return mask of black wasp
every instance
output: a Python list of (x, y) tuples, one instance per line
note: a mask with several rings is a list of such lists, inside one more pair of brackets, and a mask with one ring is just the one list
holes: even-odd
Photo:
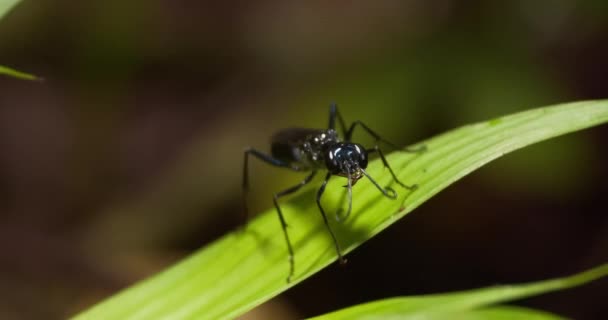
[[(385, 140), (361, 121), (354, 121), (347, 130), (346, 125), (335, 104), (331, 104), (328, 129), (292, 128), (280, 130), (271, 137), (271, 156), (252, 148), (247, 148), (244, 153), (243, 184), (244, 200), (249, 187), (248, 170), (248, 159), (251, 155), (273, 166), (286, 168), (296, 171), (306, 171), (311, 173), (298, 184), (294, 186), (274, 194), (273, 200), (282, 228), (289, 254), (290, 271), (286, 281), (289, 282), (294, 273), (294, 254), (287, 230), (287, 224), (278, 202), (278, 198), (295, 192), (311, 181), (318, 171), (327, 170), (324, 180), (317, 193), (316, 201), (325, 225), (333, 240), (341, 264), (345, 263), (340, 246), (332, 230), (329, 225), (327, 216), (321, 204), (321, 197), (331, 176), (335, 175), (347, 178), (348, 202), (348, 210), (340, 219), (345, 219), (350, 213), (352, 206), (352, 188), (358, 180), (364, 176), (368, 178), (383, 195), (391, 199), (397, 199), (397, 193), (390, 187), (381, 187), (366, 171), (369, 153), (378, 153), (384, 165), (398, 184), (409, 190), (414, 190), (417, 186), (403, 184), (396, 176), (378, 145), (382, 142), (398, 150), (397, 146)], [(357, 126), (361, 127), (376, 140), (373, 148), (367, 149), (361, 145), (351, 141), (354, 130)], [(335, 127), (337, 119), (345, 138), (341, 140)], [(420, 152), (425, 150), (425, 146), (415, 149), (400, 149), (409, 152)], [(245, 213), (247, 212), (246, 199), (245, 201)]]

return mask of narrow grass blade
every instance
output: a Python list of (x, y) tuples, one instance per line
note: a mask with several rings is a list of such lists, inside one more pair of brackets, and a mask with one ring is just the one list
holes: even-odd
[[(78, 315), (77, 319), (231, 319), (284, 291), (335, 261), (337, 257), (314, 200), (314, 187), (319, 184), (313, 181), (312, 187), (299, 193), (296, 197), (282, 203), (295, 253), (295, 275), (292, 283), (286, 283), (288, 268), (287, 251), (276, 212), (271, 209), (259, 215), (243, 230), (232, 232), (164, 271), (118, 294)], [(393, 185), (400, 195), (397, 200), (385, 199), (368, 180), (359, 181), (353, 191), (353, 205), (351, 217), (343, 223), (336, 222), (333, 216), (344, 191), (342, 178), (332, 179), (322, 200), (331, 219), (330, 224), (345, 252), (349, 252), (405, 215), (454, 182), (490, 161), (519, 148), (560, 135), (608, 122), (608, 100), (571, 103), (535, 109), (463, 127), (422, 142), (429, 150), (422, 154), (395, 152), (386, 157), (401, 180), (408, 184), (418, 184), (419, 188), (412, 193)], [(391, 175), (384, 170), (380, 160), (369, 163), (368, 171), (383, 187), (392, 183)]]
[(3, 66), (0, 65), (0, 75), (5, 75), (24, 80), (42, 80), (42, 79), (34, 75), (23, 72), (10, 68)]
[(2, 19), (16, 4), (20, 2), (20, 0), (0, 0), (0, 19)]
[[(572, 276), (518, 285), (505, 285), (460, 292), (419, 296), (391, 298), (359, 305), (310, 319), (314, 320), (334, 320), (390, 319), (460, 319), (461, 315), (463, 319), (479, 319), (481, 315), (488, 316), (481, 319), (512, 319), (505, 316), (512, 313), (501, 308), (485, 309), (486, 307), (553, 291), (561, 290), (577, 286), (608, 276), (608, 263), (604, 265)], [(526, 311), (519, 310), (518, 313), (525, 318)], [(528, 317), (532, 318), (532, 310)]]
[[(475, 310), (454, 315), (449, 317), (449, 319), (456, 320), (565, 320), (566, 318), (542, 311), (527, 308), (507, 306), (497, 306), (485, 309)], [(437, 317), (429, 320), (447, 319), (445, 317)]]
[[(0, 75), (4, 75), (14, 77), (19, 79), (28, 80), (41, 80), (41, 79), (31, 74), (26, 73), (7, 67), (0, 65)], [(0, 0), (0, 19), (2, 19), (16, 4), (20, 2), (20, 0)]]

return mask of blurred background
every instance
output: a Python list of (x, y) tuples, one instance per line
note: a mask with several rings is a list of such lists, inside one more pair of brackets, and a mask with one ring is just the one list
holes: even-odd
[[(0, 22), (0, 63), (45, 77), (42, 83), (0, 78), (0, 319), (62, 319), (161, 269), (235, 228), (240, 221), (242, 150), (249, 145), (268, 151), (268, 137), (278, 128), (290, 126), (325, 127), (330, 102), (336, 101), (347, 121), (361, 119), (399, 145), (410, 144), (455, 127), (538, 106), (574, 100), (608, 97), (608, 1), (545, 1), (319, 1), (227, 1), (155, 0), (107, 1), (25, 0)], [(247, 319), (293, 319), (316, 315), (362, 302), (394, 296), (444, 292), (496, 284), (538, 280), (572, 273), (608, 261), (607, 183), (608, 177), (608, 126), (604, 126), (541, 143), (506, 156), (463, 179), (349, 255), (347, 267), (333, 265), (243, 317)], [(579, 319), (599, 319), (607, 316), (607, 280), (519, 303)], [(251, 206), (253, 213), (271, 207), (271, 193), (301, 180), (301, 175), (253, 164)]]

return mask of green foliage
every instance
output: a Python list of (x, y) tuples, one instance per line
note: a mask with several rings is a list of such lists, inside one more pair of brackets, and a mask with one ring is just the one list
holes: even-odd
[(20, 0), (0, 0), (0, 19), (4, 17), (16, 4), (20, 2)]
[(455, 313), (448, 315), (434, 317), (430, 317), (427, 319), (442, 319), (465, 320), (560, 320), (565, 318), (545, 312), (532, 309), (518, 307), (504, 306), (498, 306), (485, 309), (474, 310), (460, 313)]
[(333, 320), (346, 319), (350, 320), (375, 318), (384, 319), (390, 319), (395, 316), (405, 320), (412, 319), (517, 319), (516, 315), (522, 319), (554, 319), (558, 317), (531, 310), (527, 310), (519, 308), (495, 307), (488, 309), (487, 307), (495, 304), (577, 286), (600, 278), (608, 275), (608, 263), (600, 267), (572, 276), (526, 284), (516, 285), (506, 285), (454, 293), (409, 297), (393, 298), (359, 305), (314, 318), (316, 320)]
[[(5, 75), (10, 76), (21, 79), (28, 80), (38, 80), (39, 78), (33, 75), (26, 73), (7, 67), (0, 65), (0, 75)], [(10, 10), (12, 8), (20, 1), (18, 0), (0, 0), (0, 19), (2, 19)]]
[[(336, 260), (336, 254), (314, 201), (313, 186), (289, 201), (284, 201), (282, 205), (295, 251), (295, 275), (291, 284), (285, 281), (289, 268), (285, 243), (275, 211), (271, 209), (259, 215), (243, 230), (238, 230), (228, 234), (168, 269), (118, 294), (78, 315), (75, 319), (214, 319), (233, 318), (288, 289)], [(416, 191), (408, 192), (393, 185), (401, 196), (396, 200), (385, 199), (368, 180), (361, 180), (353, 190), (353, 213), (345, 223), (336, 223), (333, 218), (344, 192), (343, 181), (336, 178), (331, 181), (323, 200), (328, 211), (332, 217), (331, 224), (344, 251), (349, 252), (411, 211), (454, 182), (490, 161), (519, 148), (563, 134), (594, 126), (608, 121), (608, 101), (585, 101), (535, 109), (462, 127), (422, 142), (429, 150), (422, 154), (395, 152), (387, 157), (400, 179), (406, 183), (420, 185)], [(379, 160), (370, 163), (368, 171), (382, 185), (390, 185), (392, 179)]]
[(0, 65), (0, 75), (6, 75), (25, 80), (41, 80), (37, 76), (23, 72), (10, 68), (3, 66)]

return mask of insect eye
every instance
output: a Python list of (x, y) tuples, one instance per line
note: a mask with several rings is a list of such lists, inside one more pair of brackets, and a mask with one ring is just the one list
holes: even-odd
[(330, 148), (326, 151), (325, 160), (326, 166), (328, 170), (329, 171), (334, 174), (340, 173), (341, 169), (340, 161), (341, 162), (340, 148)]
[(364, 169), (367, 168), (368, 162), (368, 155), (366, 149), (359, 145), (357, 145), (359, 160), (359, 166)]

